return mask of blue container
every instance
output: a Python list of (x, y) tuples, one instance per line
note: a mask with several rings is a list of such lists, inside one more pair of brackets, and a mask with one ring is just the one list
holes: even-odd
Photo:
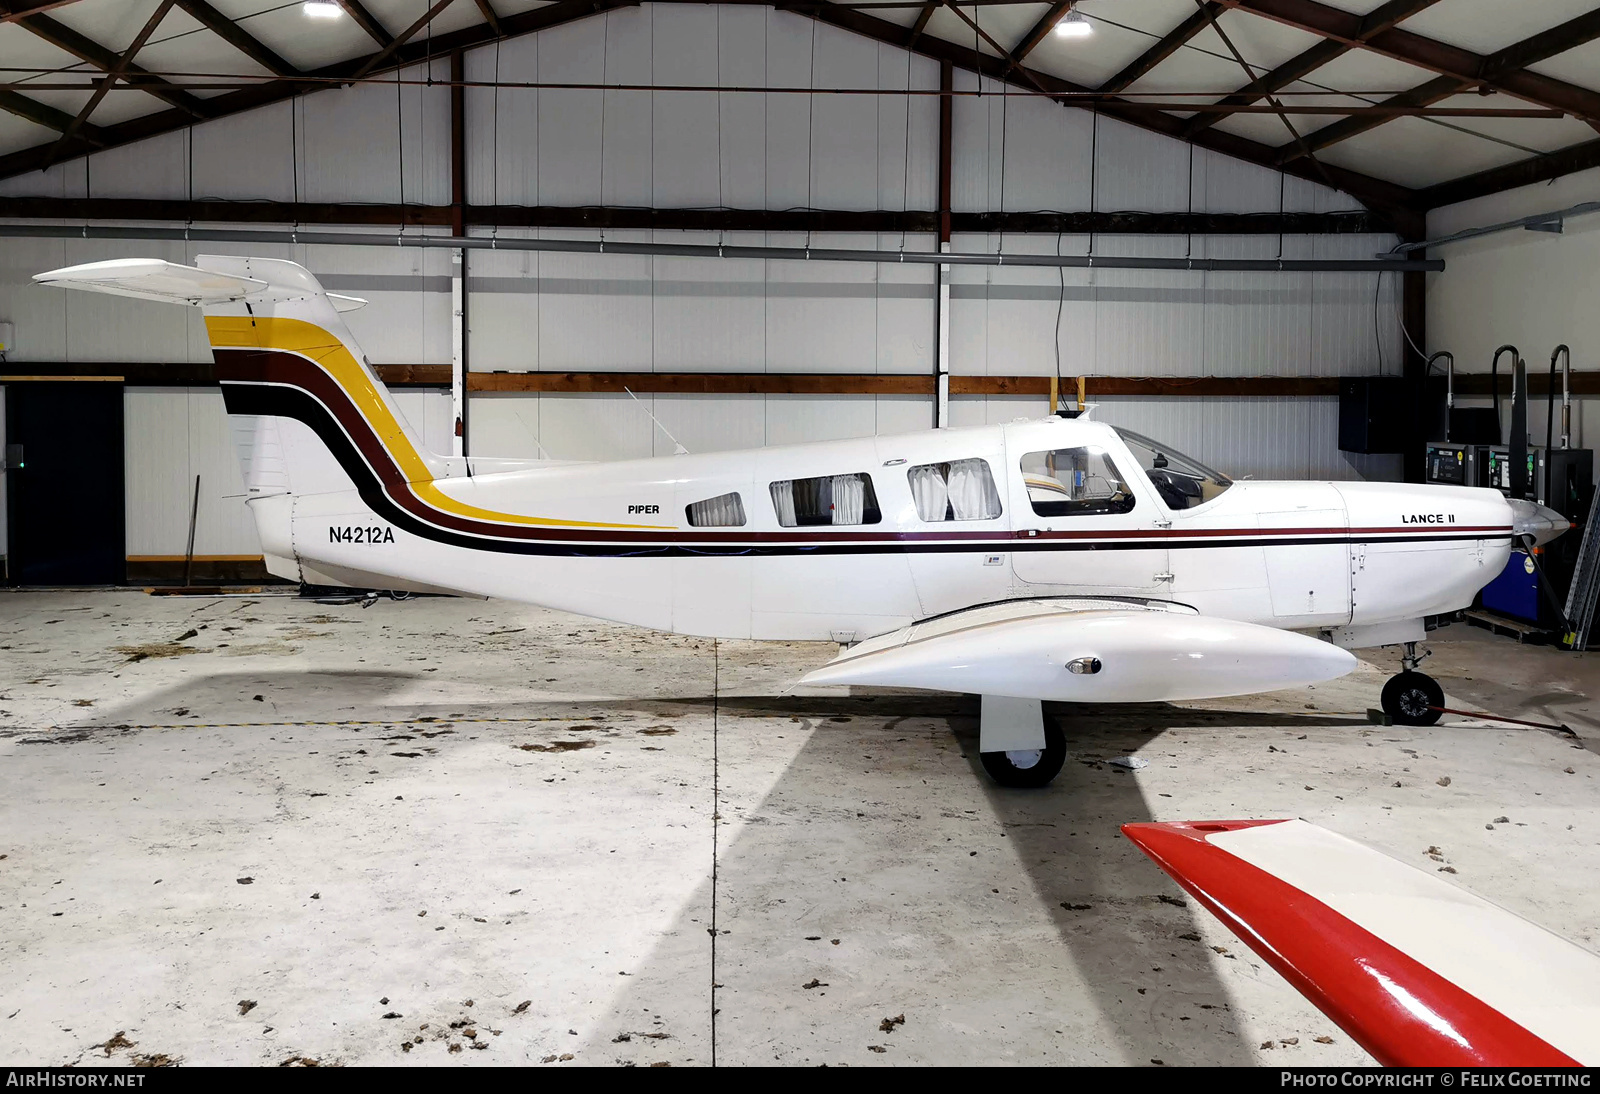
[(1482, 590), (1481, 601), (1484, 608), (1506, 616), (1536, 624), (1540, 623), (1540, 601), (1537, 572), (1525, 551), (1513, 550), (1506, 566), (1501, 574)]

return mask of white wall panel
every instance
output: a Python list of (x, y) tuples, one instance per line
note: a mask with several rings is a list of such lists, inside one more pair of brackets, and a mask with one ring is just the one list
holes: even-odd
[(126, 553), (131, 556), (182, 556), (187, 548), (188, 528), (197, 474), (200, 478), (195, 547), (196, 555), (260, 554), (254, 523), (244, 502), (244, 490), (220, 392), (216, 389), (128, 387), (124, 394)]

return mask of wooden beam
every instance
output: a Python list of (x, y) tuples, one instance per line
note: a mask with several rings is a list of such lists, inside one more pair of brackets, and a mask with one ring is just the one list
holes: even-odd
[[(930, 374), (737, 373), (683, 372), (471, 372), (468, 390), (483, 393), (594, 393), (625, 394), (625, 389), (641, 394), (902, 395), (934, 397), (936, 378)], [(1085, 376), (1089, 396), (1238, 397), (1337, 397), (1341, 377), (1267, 376), (1132, 377)], [(6, 368), (40, 380), (123, 378), (127, 383), (144, 386), (197, 386), (212, 383), (210, 363), (11, 363)], [(952, 395), (1049, 397), (1051, 376), (951, 376)], [(449, 387), (451, 369), (448, 364), (374, 364), (374, 369), (384, 384), (399, 387)], [(1600, 372), (1574, 373), (1575, 392), (1600, 395)], [(1458, 372), (1457, 392), (1487, 393), (1487, 377), (1464, 377)], [(1542, 393), (1542, 375), (1529, 378), (1531, 392)]]
[[(1334, 39), (1324, 39), (1251, 82), (1239, 91), (1220, 100), (1219, 105), (1248, 105), (1307, 76), (1327, 63), (1352, 49), (1353, 45)], [(1361, 19), (1359, 38), (1364, 40), (1441, 1), (1439, 0), (1390, 0)], [(1222, 116), (1204, 113), (1193, 116), (1183, 132), (1186, 139), (1221, 120)]]
[(1099, 90), (1112, 93), (1121, 92), (1175, 53), (1208, 25), (1213, 17), (1225, 9), (1224, 3), (1208, 0), (1206, 7), (1191, 14), (1173, 30), (1158, 40), (1143, 53), (1100, 86)]
[(238, 23), (224, 15), (205, 0), (176, 0), (180, 8), (262, 67), (280, 77), (292, 77), (300, 74), (298, 69), (241, 27)]

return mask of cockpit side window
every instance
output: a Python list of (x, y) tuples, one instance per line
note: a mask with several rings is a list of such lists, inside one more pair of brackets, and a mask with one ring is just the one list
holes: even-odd
[(1127, 430), (1116, 430), (1167, 507), (1173, 510), (1182, 510), (1196, 507), (1210, 501), (1231, 487), (1233, 480), (1160, 443)]
[(1030, 502), (1036, 514), (1043, 516), (1081, 515), (1130, 512), (1135, 506), (1136, 498), (1103, 448), (1096, 446), (1082, 446), (1030, 453), (1021, 458), (1021, 469)]

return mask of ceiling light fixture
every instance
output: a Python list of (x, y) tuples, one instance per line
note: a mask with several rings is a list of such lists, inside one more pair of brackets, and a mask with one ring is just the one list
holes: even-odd
[(1057, 36), (1063, 38), (1082, 38), (1094, 34), (1093, 26), (1084, 15), (1074, 8), (1067, 13), (1062, 20), (1057, 23), (1054, 29)]
[(343, 16), (343, 10), (340, 5), (329, 0), (307, 0), (302, 6), (303, 14), (310, 18), (321, 19), (334, 19)]

